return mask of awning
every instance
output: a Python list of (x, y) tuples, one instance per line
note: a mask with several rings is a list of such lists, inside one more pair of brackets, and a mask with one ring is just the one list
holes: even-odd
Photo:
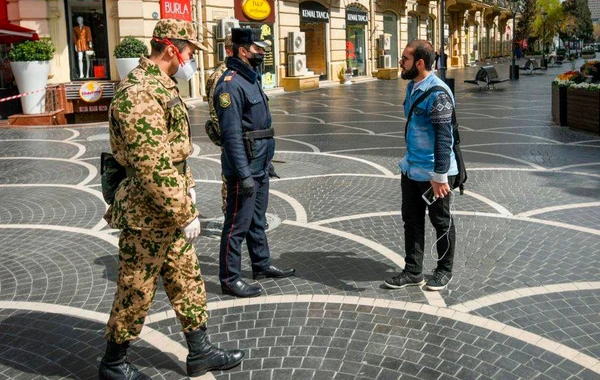
[(39, 36), (35, 30), (30, 29), (13, 24), (7, 21), (0, 21), (0, 44), (7, 44), (20, 42), (28, 40), (39, 40)]

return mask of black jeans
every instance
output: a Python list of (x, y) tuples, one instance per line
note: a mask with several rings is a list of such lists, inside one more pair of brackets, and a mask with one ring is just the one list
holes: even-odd
[[(425, 211), (428, 206), (430, 221), (436, 230), (437, 239), (440, 239), (437, 244), (438, 259), (443, 258), (437, 262), (437, 270), (452, 272), (456, 235), (454, 222), (450, 213), (450, 201), (453, 194), (437, 200), (429, 207), (421, 197), (431, 186), (430, 182), (423, 182), (411, 180), (404, 173), (401, 177), (402, 203), (402, 218), (404, 222), (406, 263), (405, 270), (414, 273), (422, 273), (423, 269), (424, 249)], [(447, 181), (452, 184), (454, 176), (449, 176)], [(448, 235), (441, 238), (448, 230)]]

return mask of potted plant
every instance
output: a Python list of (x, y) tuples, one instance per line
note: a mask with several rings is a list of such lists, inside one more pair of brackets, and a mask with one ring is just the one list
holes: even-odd
[(15, 44), (8, 54), (12, 71), (20, 93), (25, 93), (34, 92), (32, 94), (21, 97), (21, 102), (24, 114), (40, 114), (45, 112), (45, 90), (50, 68), (50, 63), (55, 51), (55, 47), (48, 38), (44, 38), (36, 41), (27, 41)]
[(552, 83), (552, 116), (555, 123), (561, 126), (567, 126), (567, 90), (573, 78), (580, 74), (576, 71), (568, 71), (559, 75), (558, 75)]
[(342, 66), (339, 71), (338, 74), (338, 78), (340, 81), (340, 83), (350, 85), (352, 84), (351, 80), (352, 76), (352, 70), (350, 67)]
[(121, 79), (125, 78), (131, 70), (132, 70), (138, 65), (140, 57), (148, 55), (148, 47), (140, 40), (132, 36), (125, 36), (122, 41), (117, 44), (114, 50), (114, 55), (116, 59), (116, 63), (118, 74)]

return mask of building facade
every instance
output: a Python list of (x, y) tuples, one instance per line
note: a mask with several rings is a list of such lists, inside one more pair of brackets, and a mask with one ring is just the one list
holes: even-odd
[[(203, 98), (205, 79), (224, 58), (223, 35), (231, 26), (262, 28), (263, 37), (272, 40), (272, 49), (267, 52), (263, 74), (263, 85), (267, 88), (281, 87), (281, 78), (294, 75), (315, 75), (320, 80), (337, 80), (338, 71), (349, 67), (355, 77), (369, 77), (382, 67), (397, 67), (400, 54), (407, 43), (415, 39), (428, 39), (439, 49), (441, 34), (439, 2), (424, 0), (350, 0), (342, 2), (335, 0), (280, 1), (267, 0), (5, 0), (9, 19), (13, 23), (36, 30), (40, 36), (50, 37), (58, 49), (51, 64), (50, 83), (77, 83), (90, 80), (105, 81), (119, 81), (113, 51), (117, 43), (125, 36), (134, 36), (149, 44), (154, 26), (159, 19), (169, 12), (180, 11), (200, 26), (200, 38), (209, 49), (198, 56), (200, 70), (190, 82), (178, 84), (183, 96), (191, 98)], [(493, 57), (510, 55), (512, 15), (503, 0), (446, 0), (444, 35), (449, 68), (463, 66), (471, 62)]]

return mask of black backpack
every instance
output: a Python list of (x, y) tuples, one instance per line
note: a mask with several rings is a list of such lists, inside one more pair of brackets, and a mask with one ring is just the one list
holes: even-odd
[[(464, 184), (467, 180), (467, 172), (460, 147), (460, 138), (456, 116), (456, 110), (454, 106), (452, 117), (453, 139), (454, 140), (453, 149), (458, 169), (458, 173), (455, 177), (453, 183), (448, 183), (451, 189), (459, 188), (461, 196), (464, 192)], [(422, 102), (424, 100), (434, 91), (444, 91), (451, 99), (452, 97), (444, 87), (440, 86), (435, 86), (430, 88), (413, 103), (409, 111), (405, 128), (405, 138), (406, 140), (408, 125), (415, 106)]]

